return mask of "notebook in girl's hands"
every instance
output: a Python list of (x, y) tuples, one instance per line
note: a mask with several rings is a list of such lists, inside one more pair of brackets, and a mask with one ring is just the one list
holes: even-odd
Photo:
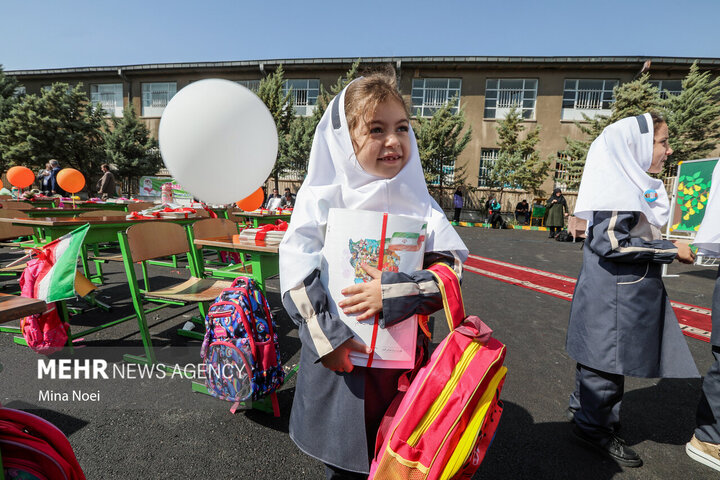
[[(336, 306), (344, 297), (340, 291), (353, 284), (371, 280), (361, 267), (364, 262), (383, 271), (411, 273), (422, 268), (425, 249), (426, 219), (371, 211), (330, 208), (329, 213), (323, 255), (324, 262), (320, 279), (331, 297), (329, 309), (341, 318), (354, 332), (357, 340), (374, 347), (372, 366), (380, 368), (413, 368), (417, 331), (417, 320), (416, 315), (385, 329), (376, 327), (377, 318), (357, 322), (356, 315), (346, 315)], [(350, 359), (354, 365), (367, 366), (368, 355), (353, 352)]]

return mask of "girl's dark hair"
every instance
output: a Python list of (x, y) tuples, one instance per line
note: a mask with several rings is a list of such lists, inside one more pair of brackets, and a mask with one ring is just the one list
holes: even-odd
[(390, 65), (383, 69), (372, 72), (354, 81), (349, 85), (344, 99), (345, 111), (350, 133), (366, 118), (368, 114), (372, 114), (379, 105), (389, 100), (395, 100), (402, 105), (407, 115), (407, 107), (397, 86), (397, 78), (394, 70)]
[(653, 123), (654, 133), (656, 133), (660, 125), (665, 124), (666, 124), (666, 121), (659, 113), (655, 112), (649, 112), (650, 115)]

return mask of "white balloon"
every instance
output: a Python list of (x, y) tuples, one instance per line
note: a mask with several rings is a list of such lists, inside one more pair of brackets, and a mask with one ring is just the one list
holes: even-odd
[(181, 90), (169, 101), (162, 115), (159, 127), (159, 146), (165, 166), (182, 188), (204, 202), (211, 204), (227, 204), (241, 200), (259, 188), (269, 175), (276, 160), (278, 148), (278, 135), (272, 115), (262, 101), (251, 91), (235, 82), (219, 79), (207, 79), (192, 83)]

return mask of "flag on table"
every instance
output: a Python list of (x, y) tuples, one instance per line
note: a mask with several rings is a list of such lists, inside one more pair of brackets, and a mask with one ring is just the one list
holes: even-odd
[(48, 303), (75, 297), (75, 287), (77, 264), (77, 260), (82, 244), (90, 225), (87, 224), (43, 246), (38, 255), (38, 260), (44, 263), (39, 270), (34, 286), (34, 298), (41, 299)]

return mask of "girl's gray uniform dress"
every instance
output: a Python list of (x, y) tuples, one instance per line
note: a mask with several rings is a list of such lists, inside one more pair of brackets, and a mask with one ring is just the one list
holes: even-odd
[[(608, 435), (619, 421), (619, 409), (623, 391), (623, 376), (650, 377), (698, 377), (698, 372), (671, 306), (661, 278), (661, 263), (671, 263), (677, 254), (677, 248), (669, 241), (661, 239), (660, 230), (648, 223), (642, 212), (594, 212), (592, 226), (589, 230), (584, 249), (583, 264), (576, 286), (571, 308), (566, 347), (568, 354), (578, 362), (577, 379), (578, 388), (571, 398), (571, 408), (583, 407), (575, 416), (576, 423), (588, 434), (599, 438)], [(604, 392), (604, 396), (598, 396), (596, 392)]]

